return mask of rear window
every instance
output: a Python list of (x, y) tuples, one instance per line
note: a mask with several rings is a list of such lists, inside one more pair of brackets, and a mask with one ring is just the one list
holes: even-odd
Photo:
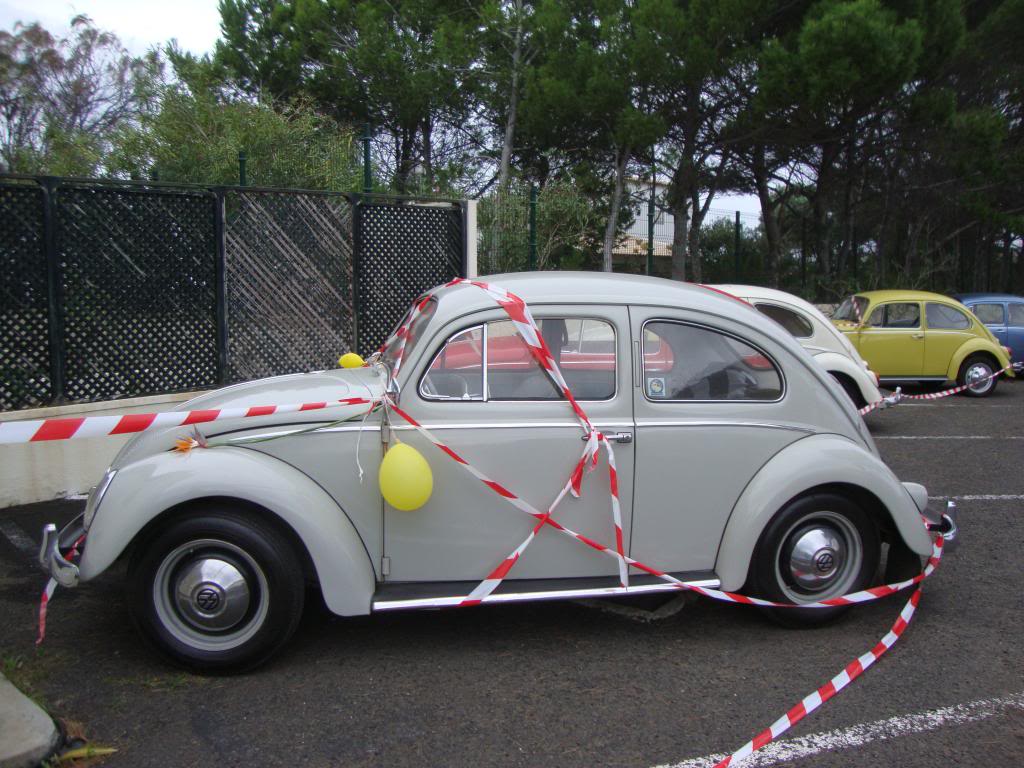
[(971, 327), (971, 322), (965, 313), (953, 307), (943, 304), (928, 302), (926, 306), (926, 317), (929, 329), (965, 330)]
[(755, 306), (757, 310), (781, 325), (793, 336), (797, 338), (810, 338), (813, 334), (813, 328), (810, 322), (804, 317), (796, 312), (777, 305), (758, 302)]
[(758, 348), (737, 338), (709, 328), (672, 321), (650, 321), (644, 325), (643, 363), (645, 396), (651, 401), (769, 401), (782, 398), (782, 377), (774, 362)]
[(1003, 325), (1005, 321), (1005, 312), (1002, 304), (978, 304), (973, 307), (974, 313), (983, 324), (990, 325)]
[(1011, 303), (1009, 306), (1009, 325), (1016, 326), (1024, 326), (1024, 304), (1016, 303)]

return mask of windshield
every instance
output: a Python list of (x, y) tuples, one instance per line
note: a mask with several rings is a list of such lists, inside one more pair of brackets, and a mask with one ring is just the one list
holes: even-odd
[(850, 296), (843, 301), (835, 311), (832, 316), (834, 320), (847, 321), (859, 324), (863, 322), (869, 302), (866, 298), (859, 296)]
[[(393, 374), (398, 366), (399, 355), (403, 362), (408, 359), (413, 350), (417, 346), (430, 319), (434, 313), (437, 304), (436, 299), (430, 297), (426, 302), (421, 311), (417, 313), (406, 333), (401, 337), (397, 336), (399, 329), (405, 327), (418, 306), (423, 302), (424, 297), (420, 297), (412, 305), (389, 338), (390, 342), (382, 350), (381, 360)], [(403, 347), (403, 338), (405, 342)]]

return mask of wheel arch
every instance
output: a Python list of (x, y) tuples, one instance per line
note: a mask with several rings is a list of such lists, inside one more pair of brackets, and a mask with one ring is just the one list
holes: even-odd
[(834, 352), (825, 352), (815, 356), (815, 360), (831, 375), (837, 379), (842, 377), (849, 381), (860, 394), (864, 404), (875, 402), (881, 398), (881, 394), (868, 372), (863, 369), (858, 370), (856, 364), (849, 358)]
[(957, 381), (961, 367), (967, 358), (976, 355), (983, 355), (990, 359), (994, 370), (998, 370), (1010, 364), (1002, 349), (994, 350), (990, 342), (980, 338), (975, 338), (967, 341), (958, 348), (952, 357), (946, 373), (947, 377), (950, 381)]
[(152, 455), (120, 469), (111, 483), (90, 526), (80, 565), (83, 582), (101, 574), (133, 544), (141, 541), (169, 520), (179, 518), (200, 502), (211, 499), (228, 500), (233, 504), (242, 504), (281, 530), (293, 544), (298, 540), (300, 557), (307, 558), (318, 580), (328, 609), (340, 615), (360, 615), (369, 613), (376, 580), (370, 554), (350, 519), (331, 496), (309, 477), (287, 463), (258, 452), (238, 447), (221, 447), (205, 450), (197, 449), (186, 455), (169, 452)]
[(754, 551), (763, 531), (775, 515), (793, 501), (808, 495), (828, 491), (840, 493), (864, 507), (876, 522), (884, 539), (891, 540), (897, 536), (912, 550), (924, 556), (930, 552), (931, 542), (921, 522), (920, 512), (907, 490), (880, 459), (847, 439), (836, 435), (814, 435), (792, 444), (778, 453), (762, 467), (747, 485), (734, 506), (723, 532), (714, 568), (725, 590), (738, 590), (746, 581)]

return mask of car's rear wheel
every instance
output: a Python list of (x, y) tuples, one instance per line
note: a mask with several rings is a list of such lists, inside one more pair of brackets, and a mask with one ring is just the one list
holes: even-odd
[(855, 408), (859, 409), (867, 405), (859, 389), (852, 379), (844, 374), (829, 371), (830, 375), (837, 381), (852, 402)]
[[(818, 602), (861, 590), (869, 586), (878, 569), (880, 554), (880, 539), (876, 525), (867, 513), (846, 497), (831, 493), (820, 493), (794, 500), (776, 515), (763, 532), (755, 549), (747, 590), (750, 595), (781, 603), (798, 604)], [(807, 626), (825, 623), (845, 611), (845, 606), (822, 608), (773, 608), (768, 611), (773, 618), (788, 626)]]
[(971, 355), (961, 365), (957, 380), (958, 386), (968, 386), (961, 394), (970, 397), (988, 397), (996, 390), (998, 378), (993, 375), (997, 369), (991, 358), (986, 355)]
[(133, 613), (142, 632), (158, 649), (183, 666), (202, 671), (241, 671), (261, 664), (291, 637), (301, 616), (304, 597), (304, 583), (301, 565), (292, 545), (277, 529), (243, 510), (208, 506), (172, 520), (136, 546), (129, 566), (128, 585)]

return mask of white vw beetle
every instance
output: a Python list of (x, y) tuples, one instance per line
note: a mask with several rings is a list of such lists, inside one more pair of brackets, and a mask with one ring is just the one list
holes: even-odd
[[(899, 482), (881, 459), (859, 415), (793, 337), (740, 301), (699, 287), (657, 279), (584, 273), (532, 273), (486, 278), (525, 299), (580, 406), (615, 449), (624, 553), (684, 582), (797, 604), (821, 601), (878, 583), (883, 544), (888, 544), (889, 569), (916, 573), (933, 546), (923, 521), (928, 495), (921, 485)], [(355, 405), (206, 424), (144, 432), (125, 446), (88, 500), (84, 517), (59, 534), (62, 545), (88, 532), (77, 567), (60, 557), (56, 533), (47, 535), (41, 557), (50, 573), (66, 586), (96, 578), (121, 557), (127, 558), (130, 597), (139, 626), (158, 648), (180, 663), (199, 669), (247, 669), (265, 660), (291, 636), (301, 615), (306, 584), (317, 584), (329, 609), (342, 616), (458, 604), (529, 532), (534, 523), (393, 413)], [(464, 284), (437, 289), (405, 336), (399, 374), (389, 385), (401, 344), (394, 343), (368, 367), (278, 377), (229, 387), (188, 402), (188, 410), (381, 397), (388, 386), (395, 403), (478, 469), (542, 510), (551, 503), (579, 458), (582, 430), (569, 405), (528, 352), (507, 314), (484, 290)], [(676, 589), (678, 585), (631, 568), (628, 588), (620, 585), (616, 561), (554, 530), (543, 529), (485, 603), (648, 593)], [(433, 472), (433, 493), (420, 509), (402, 512), (385, 503), (376, 477), (387, 445), (399, 440), (421, 451)], [(609, 510), (609, 467), (604, 460), (585, 480), (581, 499), (566, 498), (553, 516), (591, 541), (615, 541)], [(776, 609), (791, 621), (821, 622), (839, 608)], [(174, 451), (175, 441), (192, 437), (209, 447)]]
[(812, 304), (794, 295), (774, 289), (756, 286), (738, 285), (718, 285), (712, 286), (751, 303), (758, 311), (779, 323), (811, 353), (822, 367), (832, 375), (858, 408), (881, 400), (882, 396), (878, 388), (878, 378), (845, 335), (837, 329), (827, 317)]

